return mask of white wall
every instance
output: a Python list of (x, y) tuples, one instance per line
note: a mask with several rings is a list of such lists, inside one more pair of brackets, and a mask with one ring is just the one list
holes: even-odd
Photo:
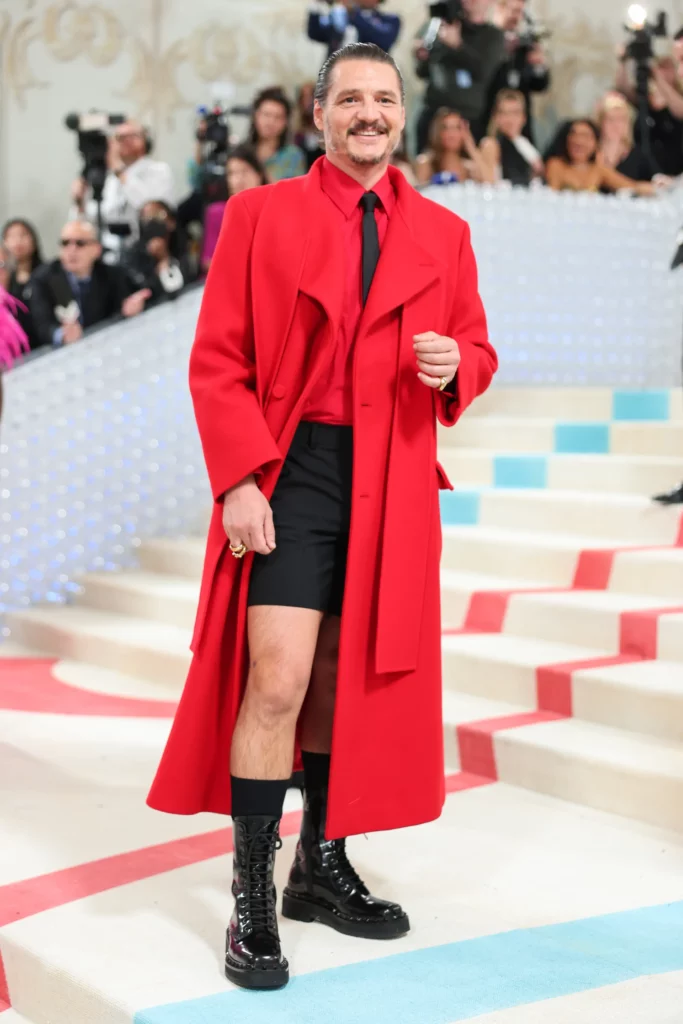
[[(27, 216), (39, 225), (48, 254), (54, 252), (57, 235), (67, 210), (69, 185), (80, 169), (75, 137), (62, 126), (65, 113), (96, 108), (139, 116), (154, 129), (157, 155), (171, 162), (176, 173), (179, 198), (185, 191), (185, 161), (190, 152), (196, 105), (210, 101), (212, 82), (231, 82), (234, 103), (247, 103), (257, 87), (278, 83), (290, 87), (316, 74), (323, 49), (303, 36), (307, 0), (27, 0), (0, 0), (0, 217)], [(562, 114), (589, 111), (598, 93), (610, 83), (627, 0), (574, 0), (571, 6), (558, 0), (535, 0), (535, 11), (554, 32), (549, 45), (555, 70), (553, 95), (540, 103), (541, 124), (548, 127)], [(426, 6), (421, 0), (388, 0), (404, 16), (404, 30), (396, 56), (409, 72), (411, 38), (423, 19)], [(673, 0), (673, 29), (683, 23), (682, 0)], [(409, 74), (409, 95), (412, 100), (420, 90)]]

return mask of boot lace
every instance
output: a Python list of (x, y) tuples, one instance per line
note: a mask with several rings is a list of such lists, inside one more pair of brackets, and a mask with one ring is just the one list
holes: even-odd
[(332, 876), (339, 881), (343, 889), (348, 891), (366, 888), (364, 882), (353, 867), (348, 858), (344, 839), (328, 841), (328, 864)]
[(272, 862), (275, 852), (282, 847), (282, 841), (278, 833), (271, 833), (263, 829), (254, 835), (250, 842), (246, 857), (247, 883), (242, 893), (248, 912), (251, 928), (254, 932), (264, 930), (272, 933), (276, 931), (276, 906), (275, 889), (271, 879)]

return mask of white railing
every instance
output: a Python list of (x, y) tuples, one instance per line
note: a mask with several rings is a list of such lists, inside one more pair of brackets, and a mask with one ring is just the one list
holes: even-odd
[[(201, 293), (196, 291), (136, 319), (107, 327), (82, 342), (20, 366), (5, 375), (5, 408), (0, 433), (0, 613), (42, 601), (63, 602), (74, 591), (81, 573), (134, 565), (140, 541), (153, 536), (194, 532), (205, 520), (209, 492), (187, 385), (187, 365)], [(455, 186), (428, 190), (429, 195), (460, 213), (470, 222), (493, 339), (502, 357), (498, 383), (671, 387), (679, 381), (683, 271), (672, 273), (668, 268), (681, 212), (675, 198), (653, 201)]]

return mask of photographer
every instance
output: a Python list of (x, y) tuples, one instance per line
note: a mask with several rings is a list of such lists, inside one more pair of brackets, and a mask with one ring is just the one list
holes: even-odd
[(397, 40), (401, 26), (401, 18), (396, 14), (380, 12), (379, 7), (383, 0), (343, 0), (343, 2), (316, 3), (309, 11), (307, 29), (308, 37), (313, 41), (326, 44), (328, 57), (349, 42), (372, 43), (389, 52)]
[[(650, 69), (647, 104), (647, 122), (649, 130), (650, 155), (660, 173), (674, 178), (683, 173), (683, 95), (674, 60), (670, 57), (661, 57), (653, 62)], [(634, 83), (635, 77), (625, 47), (619, 47), (619, 63), (616, 76), (616, 88), (638, 110), (638, 95)], [(642, 145), (642, 135), (640, 119), (636, 118), (634, 129), (634, 140), (637, 145)]]
[(456, 111), (470, 124), (475, 139), (480, 139), (485, 130), (484, 120), (489, 87), (505, 56), (505, 43), (503, 31), (488, 22), (490, 4), (488, 0), (450, 0), (443, 4), (429, 5), (432, 11), (440, 9), (442, 21), (432, 45), (425, 45), (425, 37), (430, 26), (425, 24), (415, 45), (417, 75), (426, 80), (425, 105), (417, 124), (417, 151), (424, 152), (428, 140), (430, 125), (438, 109), (446, 108)]
[[(170, 204), (173, 200), (173, 179), (170, 165), (151, 158), (151, 141), (145, 129), (136, 121), (127, 121), (116, 128), (114, 135), (110, 136), (107, 158), (108, 170), (104, 184), (101, 207), (103, 229), (101, 239), (103, 247), (118, 256), (123, 248), (134, 243), (138, 236), (138, 221), (140, 212), (145, 203), (155, 199), (162, 199)], [(97, 204), (84, 178), (79, 178), (72, 184), (72, 197), (75, 204), (70, 213), (69, 220), (85, 216), (93, 223), (97, 223)]]
[(522, 134), (533, 143), (534, 139), (531, 94), (547, 92), (552, 82), (546, 56), (541, 45), (542, 31), (536, 25), (527, 11), (525, 0), (501, 0), (497, 7), (493, 20), (504, 33), (506, 57), (496, 73), (490, 86), (484, 123), (488, 125), (498, 94), (503, 90), (513, 90), (523, 95), (526, 121)]
[(186, 238), (182, 229), (178, 227), (175, 212), (171, 206), (163, 201), (156, 200), (145, 204), (141, 212), (139, 239), (124, 255), (122, 266), (137, 289), (150, 292), (144, 308), (177, 298), (194, 277), (188, 257)]

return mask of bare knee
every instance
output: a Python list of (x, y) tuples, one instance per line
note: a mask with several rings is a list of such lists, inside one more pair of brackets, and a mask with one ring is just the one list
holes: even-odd
[(251, 665), (247, 686), (246, 698), (252, 710), (258, 717), (262, 725), (266, 726), (297, 718), (306, 695), (310, 679), (309, 669), (292, 661), (286, 661), (279, 655), (264, 655)]

